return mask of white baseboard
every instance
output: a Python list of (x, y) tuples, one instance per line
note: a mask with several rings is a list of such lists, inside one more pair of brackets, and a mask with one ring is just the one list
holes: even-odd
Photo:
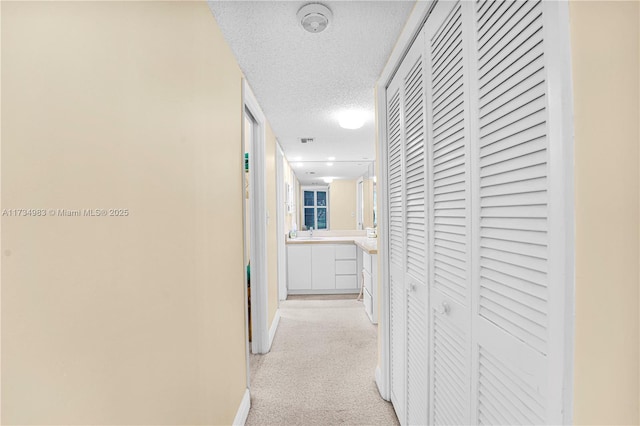
[(233, 422), (233, 426), (244, 426), (246, 422), (249, 413), (250, 407), (250, 394), (249, 389), (246, 389), (239, 407), (238, 408), (236, 415)]
[(387, 401), (390, 401), (390, 398), (386, 390), (386, 387), (382, 380), (382, 374), (381, 370), (379, 366), (377, 366), (375, 370), (375, 381), (378, 388), (378, 390), (382, 398)]
[(269, 330), (269, 349), (270, 351), (280, 319), (280, 313), (279, 309), (278, 309), (275, 314), (273, 321)]

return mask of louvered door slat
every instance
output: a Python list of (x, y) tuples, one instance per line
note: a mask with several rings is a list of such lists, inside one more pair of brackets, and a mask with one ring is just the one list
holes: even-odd
[(428, 417), (428, 358), (426, 354), (428, 353), (427, 314), (421, 293), (407, 292), (407, 299), (407, 415), (407, 423), (411, 425), (426, 424)]
[(507, 22), (517, 9), (525, 5), (525, 2), (506, 1), (504, 2), (491, 2), (491, 4), (496, 6), (493, 13), (491, 15), (487, 15), (479, 19), (480, 25), (478, 29), (478, 40), (480, 44), (485, 43), (487, 38), (493, 34), (503, 25)]
[(400, 409), (404, 404), (404, 388), (405, 384), (404, 379), (405, 373), (404, 369), (405, 363), (405, 349), (404, 338), (405, 332), (404, 303), (403, 299), (404, 295), (402, 284), (392, 276), (390, 282), (390, 343), (391, 349), (390, 353), (391, 369), (391, 385), (392, 397), (400, 402)]
[(422, 57), (418, 56), (417, 60), (413, 63), (404, 80), (405, 114), (410, 118), (406, 123), (406, 149), (405, 153), (406, 161), (406, 220), (407, 272), (425, 285), (426, 248), (425, 209), (424, 199), (425, 195), (425, 158), (424, 135), (424, 98)]
[(433, 328), (434, 332), (432, 349), (433, 365), (433, 418), (435, 424), (466, 424), (466, 405), (468, 389), (468, 376), (466, 364), (468, 363), (469, 355), (465, 343), (464, 332), (451, 325), (448, 321), (436, 314), (433, 318)]
[(479, 58), (481, 66), (501, 51), (511, 49), (512, 45), (520, 43), (537, 30), (537, 22), (541, 17), (540, 9), (535, 7), (537, 2), (532, 0), (525, 2), (521, 2), (515, 12), (506, 14), (501, 17), (503, 21), (498, 20), (487, 33), (480, 35), (486, 37), (481, 41), (479, 46), (480, 52)]
[(530, 80), (532, 75), (541, 72), (544, 68), (544, 63), (542, 53), (534, 51), (518, 60), (520, 67), (514, 66), (514, 64), (506, 68), (501, 78), (490, 81), (480, 90), (480, 103), (483, 107), (505, 93), (515, 88), (524, 81)]
[(389, 113), (388, 118), (389, 126), (389, 210), (390, 232), (390, 256), (391, 262), (400, 265), (402, 264), (404, 231), (403, 229), (402, 184), (402, 144), (401, 125), (400, 102), (400, 91), (396, 89), (396, 92), (391, 94), (389, 102)]
[[(544, 416), (539, 413), (544, 413), (544, 402), (538, 392), (524, 380), (519, 378), (519, 374), (497, 359), (488, 351), (481, 347), (479, 354), (480, 376), (479, 380), (480, 390), (479, 418), (486, 423), (490, 419), (500, 418), (499, 424), (545, 424)], [(501, 404), (500, 408), (496, 407), (498, 400)]]
[[(508, 2), (500, 1), (483, 1), (479, 3), (478, 12), (478, 23), (479, 23), (477, 31), (486, 31), (487, 26), (491, 26), (489, 20), (497, 15), (499, 16), (501, 12), (505, 10), (505, 8), (509, 6)], [(481, 6), (486, 6), (484, 8)]]

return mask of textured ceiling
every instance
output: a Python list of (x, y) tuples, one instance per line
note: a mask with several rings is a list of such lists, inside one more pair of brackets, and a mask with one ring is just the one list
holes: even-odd
[[(305, 175), (309, 161), (327, 161), (327, 157), (336, 157), (336, 161), (362, 161), (375, 159), (374, 86), (414, 5), (414, 1), (325, 1), (333, 14), (329, 27), (322, 33), (314, 34), (304, 31), (297, 21), (296, 12), (309, 1), (210, 1), (209, 4), (222, 31), (289, 160), (303, 163), (295, 171), (300, 180), (307, 184), (311, 178)], [(368, 118), (361, 130), (349, 130), (339, 127), (336, 113), (346, 109), (364, 110)], [(314, 137), (314, 143), (300, 144), (300, 137)], [(352, 178), (357, 176), (359, 169), (355, 167)]]

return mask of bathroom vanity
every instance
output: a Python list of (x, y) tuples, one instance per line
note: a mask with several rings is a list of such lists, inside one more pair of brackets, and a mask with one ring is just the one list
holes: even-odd
[(341, 236), (337, 237), (324, 236), (320, 237), (306, 237), (287, 240), (287, 278), (288, 294), (296, 295), (301, 294), (358, 294), (363, 286), (363, 303), (368, 316), (373, 323), (377, 322), (376, 298), (377, 292), (377, 239), (358, 236)]

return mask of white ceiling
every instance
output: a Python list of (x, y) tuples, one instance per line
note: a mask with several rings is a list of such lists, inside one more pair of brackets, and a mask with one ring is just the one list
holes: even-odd
[[(362, 174), (358, 163), (375, 159), (374, 86), (413, 7), (414, 1), (327, 1), (321, 2), (331, 9), (333, 18), (325, 32), (314, 34), (304, 31), (297, 21), (296, 12), (309, 1), (208, 1), (224, 36), (234, 53), (289, 161), (303, 164), (293, 168), (302, 183), (307, 184), (327, 176), (339, 178), (354, 178)], [(335, 114), (346, 109), (355, 109), (365, 111), (368, 117), (363, 128), (356, 130), (341, 129)], [(325, 167), (314, 176), (306, 175), (314, 166), (317, 171), (319, 164), (310, 161), (328, 162), (328, 157), (335, 157), (333, 169)], [(310, 144), (300, 143), (300, 137), (312, 137), (316, 140)], [(353, 162), (352, 173), (348, 172), (347, 162)]]

